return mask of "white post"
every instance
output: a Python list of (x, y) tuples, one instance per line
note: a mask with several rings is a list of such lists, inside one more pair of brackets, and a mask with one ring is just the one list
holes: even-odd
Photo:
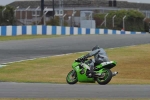
[(63, 16), (63, 27), (64, 25), (64, 18), (66, 15), (65, 13)]
[(115, 14), (112, 19), (113, 29), (114, 27), (114, 19), (116, 16)]
[(73, 7), (73, 11), (72, 16), (74, 16), (76, 12)]
[(65, 14), (62, 16), (65, 17), (67, 15)]
[[(43, 10), (44, 16), (43, 15), (44, 19), (44, 25), (46, 25), (46, 15), (48, 11), (47, 11), (47, 7)], [(45, 10), (46, 12), (44, 12)]]
[(27, 12), (30, 7), (30, 6), (26, 8), (26, 15), (25, 22), (27, 26), (27, 16), (28, 18)]
[(144, 21), (148, 18), (146, 17), (142, 20)]
[(76, 12), (76, 10), (75, 12), (73, 8), (72, 18), (72, 22), (73, 20), (72, 24), (73, 22), (72, 27), (74, 27), (74, 19), (73, 19)]
[(4, 17), (4, 14), (3, 14), (6, 9), (6, 6), (2, 11), (2, 17)]
[(40, 7), (38, 6), (35, 10), (35, 15), (36, 19), (35, 17), (36, 23), (37, 26), (37, 12)]
[(107, 13), (104, 18), (105, 22), (105, 26), (106, 28), (107, 21), (106, 17), (108, 16), (108, 13)]
[(125, 22), (126, 14), (123, 18), (123, 28), (125, 31)]
[(70, 27), (71, 25), (71, 16), (68, 17), (69, 23)]
[(89, 19), (91, 23), (91, 28), (93, 28), (92, 21), (92, 12), (89, 16)]
[(62, 26), (63, 26), (63, 17), (64, 13), (63, 0), (59, 0), (59, 22), (60, 20), (59, 25)]
[(16, 7), (14, 17), (18, 16), (16, 14), (17, 9), (19, 9), (19, 7), (20, 6)]

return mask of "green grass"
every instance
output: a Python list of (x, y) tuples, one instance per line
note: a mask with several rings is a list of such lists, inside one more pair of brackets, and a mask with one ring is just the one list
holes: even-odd
[(21, 40), (30, 39), (43, 38), (48, 38), (59, 37), (63, 37), (60, 35), (21, 35), (17, 36), (0, 36), (0, 41), (4, 41), (15, 40)]
[[(0, 81), (9, 82), (27, 82), (54, 83), (66, 83), (66, 76), (70, 70), (72, 70), (71, 64), (72, 64), (74, 60), (82, 55), (88, 53), (86, 52), (84, 53), (78, 53), (61, 56), (56, 56), (45, 58), (38, 58), (40, 59), (26, 61), (13, 63), (7, 65), (6, 67), (0, 68)], [(113, 77), (113, 78), (109, 84), (150, 84), (150, 79), (149, 75), (150, 69), (150, 44), (146, 44), (144, 45), (133, 46), (111, 49), (106, 49), (106, 51), (110, 59), (110, 60), (114, 60), (117, 61), (117, 66), (112, 69), (112, 71), (117, 71), (120, 73), (115, 77)]]

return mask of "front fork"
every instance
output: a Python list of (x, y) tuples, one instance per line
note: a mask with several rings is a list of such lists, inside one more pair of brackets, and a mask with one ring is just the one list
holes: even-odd
[(72, 77), (75, 76), (76, 73), (75, 72), (77, 71), (73, 70), (72, 75)]

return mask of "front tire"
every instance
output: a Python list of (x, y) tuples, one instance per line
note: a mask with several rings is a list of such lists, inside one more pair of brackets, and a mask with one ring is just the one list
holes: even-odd
[(69, 72), (66, 78), (66, 82), (69, 84), (76, 84), (78, 82), (77, 75), (76, 71), (73, 70)]
[(103, 73), (101, 74), (104, 76), (100, 77), (97, 77), (96, 81), (101, 85), (105, 85), (109, 83), (111, 81), (112, 77), (112, 73), (110, 69), (104, 69)]

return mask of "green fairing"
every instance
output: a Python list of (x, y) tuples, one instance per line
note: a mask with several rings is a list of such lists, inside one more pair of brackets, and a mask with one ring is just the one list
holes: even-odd
[[(81, 69), (76, 69), (78, 70), (77, 73), (78, 80), (79, 82), (83, 82), (94, 83), (96, 81), (92, 78), (88, 78), (86, 75), (86, 73), (82, 74), (80, 74)], [(84, 73), (86, 70), (87, 69), (84, 69)]]
[[(94, 83), (96, 81), (92, 78), (88, 78), (86, 75), (86, 73), (82, 74), (80, 74), (80, 71), (83, 69), (80, 69), (78, 65), (81, 63), (75, 62), (74, 62), (72, 66), (72, 67), (77, 73), (78, 81), (81, 82), (89, 82)], [(85, 73), (87, 69), (84, 69), (84, 71)]]
[(81, 63), (77, 62), (75, 62), (72, 64), (72, 68), (75, 69), (76, 67), (77, 66)]

